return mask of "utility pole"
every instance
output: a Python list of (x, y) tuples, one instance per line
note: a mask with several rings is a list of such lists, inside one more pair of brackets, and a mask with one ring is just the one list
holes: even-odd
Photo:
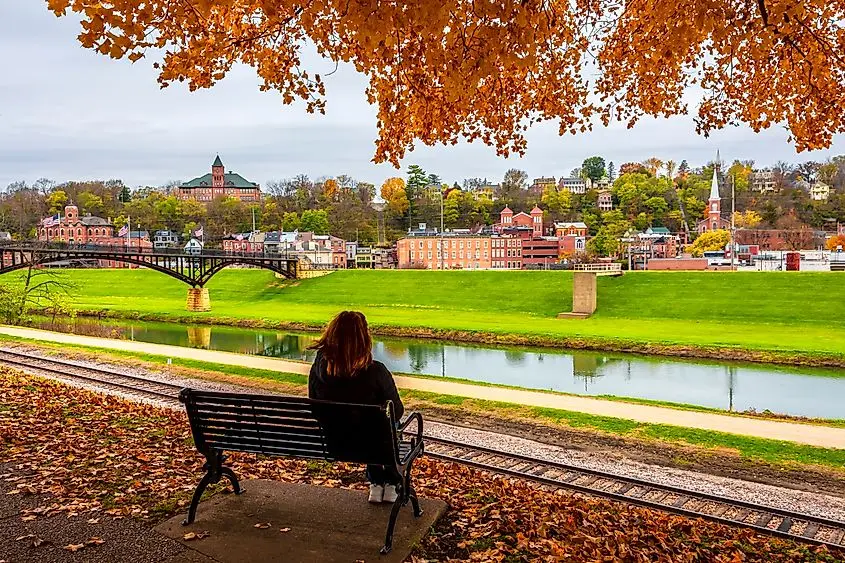
[(440, 260), (440, 270), (444, 270), (444, 251), (443, 244), (444, 240), (443, 236), (444, 230), (444, 204), (443, 191), (442, 186), (438, 186), (439, 191), (440, 195), (440, 242), (439, 248)]
[(731, 244), (731, 270), (733, 271), (736, 269), (735, 264), (736, 247), (735, 234), (735, 174), (731, 174), (731, 239), (730, 237)]

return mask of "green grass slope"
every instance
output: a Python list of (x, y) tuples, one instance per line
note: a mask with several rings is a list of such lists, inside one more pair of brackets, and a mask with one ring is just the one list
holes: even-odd
[[(532, 338), (573, 342), (577, 340), (637, 343), (660, 345), (738, 348), (800, 354), (845, 357), (845, 300), (841, 296), (844, 277), (834, 273), (787, 273), (635, 272), (616, 278), (598, 278), (598, 313), (588, 320), (559, 320), (555, 314), (571, 309), (572, 276), (566, 272), (512, 272), (340, 271), (324, 277), (289, 283), (266, 271), (226, 269), (209, 282), (213, 311), (194, 315), (184, 311), (186, 285), (156, 272), (145, 270), (75, 270), (66, 274), (76, 285), (73, 302), (77, 308), (170, 319), (204, 318), (257, 319), (267, 324), (286, 323), (323, 324), (342, 308), (363, 310), (374, 326), (441, 331), (483, 332), (501, 335), (520, 335), (530, 343)], [(13, 273), (0, 278), (12, 279)]]

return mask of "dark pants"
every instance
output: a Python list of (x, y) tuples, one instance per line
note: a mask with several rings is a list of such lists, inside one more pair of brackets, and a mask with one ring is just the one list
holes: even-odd
[(368, 465), (366, 471), (367, 479), (371, 484), (378, 485), (385, 485), (389, 484), (394, 485), (401, 483), (401, 477), (395, 469), (395, 468), (378, 465)]

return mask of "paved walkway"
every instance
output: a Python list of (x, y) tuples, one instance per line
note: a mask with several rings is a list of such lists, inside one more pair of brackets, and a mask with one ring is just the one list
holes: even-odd
[[(772, 439), (822, 447), (845, 449), (845, 428), (839, 428), (724, 415), (610, 401), (586, 397), (562, 395), (525, 390), (518, 390), (402, 376), (396, 376), (397, 385), (401, 388), (487, 400), (558, 409), (632, 420), (645, 423), (663, 424)], [(15, 327), (0, 326), (0, 334), (50, 342), (73, 344), (120, 350), (276, 371), (307, 374), (310, 366), (302, 362), (174, 346), (90, 337)]]

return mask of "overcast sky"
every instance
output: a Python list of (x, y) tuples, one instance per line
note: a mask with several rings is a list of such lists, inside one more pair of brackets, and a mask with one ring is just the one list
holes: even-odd
[[(0, 0), (0, 190), (16, 179), (31, 182), (43, 176), (56, 181), (119, 178), (131, 186), (163, 184), (171, 180), (185, 180), (209, 172), (212, 160), (218, 152), (227, 168), (261, 184), (301, 173), (317, 176), (345, 174), (379, 185), (385, 178), (398, 173), (391, 165), (373, 165), (376, 114), (364, 97), (365, 80), (348, 67), (327, 78), (328, 104), (326, 116), (309, 115), (299, 106), (282, 106), (277, 95), (258, 92), (258, 80), (251, 68), (238, 68), (213, 89), (191, 93), (181, 83), (160, 91), (149, 59), (135, 64), (110, 59), (80, 47), (76, 39), (79, 28), (74, 18), (55, 18), (39, 0)], [(417, 163), (451, 183), (469, 177), (486, 177), (497, 182), (509, 167), (525, 169), (530, 177), (565, 175), (589, 156), (599, 154), (618, 164), (654, 157), (688, 161), (694, 167), (712, 159), (718, 147), (724, 160), (751, 159), (764, 166), (780, 160), (801, 161), (845, 152), (843, 137), (837, 137), (831, 150), (797, 154), (781, 128), (757, 134), (746, 128), (731, 128), (706, 138), (695, 135), (692, 118), (676, 118), (668, 120), (645, 120), (631, 131), (619, 125), (578, 136), (558, 137), (554, 123), (532, 128), (525, 158), (499, 159), (493, 149), (478, 143), (453, 146), (421, 147), (406, 156), (401, 169)], [(315, 60), (325, 72), (334, 66)]]

